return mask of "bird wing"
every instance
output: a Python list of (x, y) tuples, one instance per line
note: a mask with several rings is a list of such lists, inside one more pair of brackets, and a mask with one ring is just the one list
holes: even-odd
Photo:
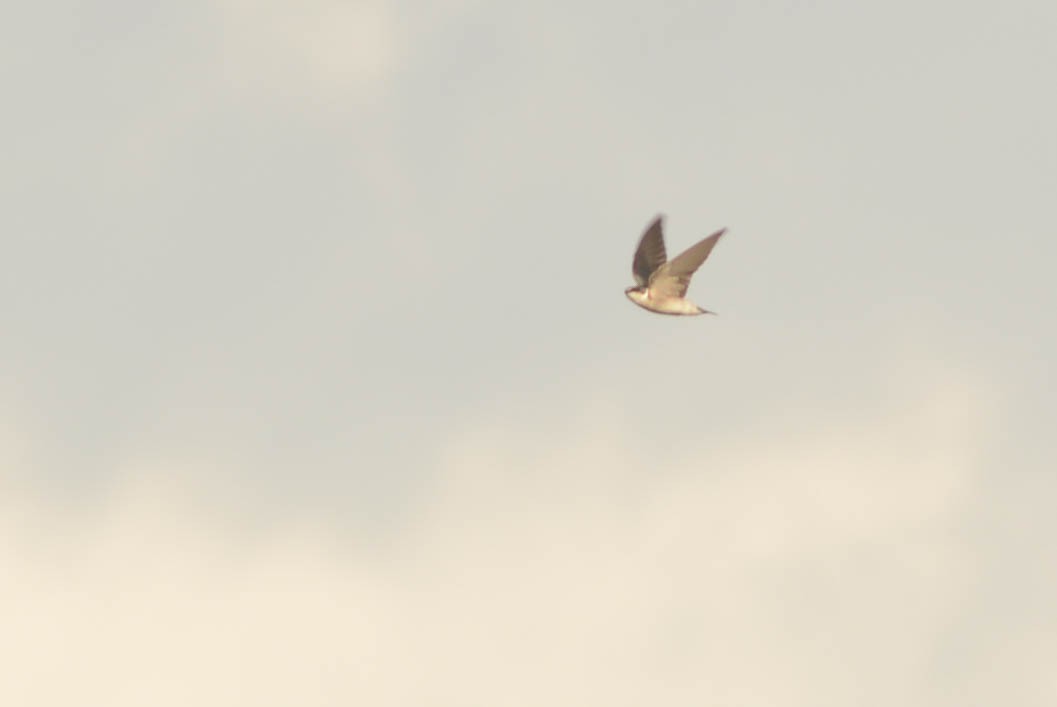
[(635, 281), (641, 286), (646, 286), (649, 282), (651, 277), (665, 262), (667, 258), (663, 237), (662, 226), (663, 216), (657, 216), (644, 233), (637, 248), (633, 262), (633, 273)]
[(708, 257), (717, 242), (725, 232), (725, 228), (714, 233), (688, 249), (655, 271), (649, 281), (649, 288), (660, 296), (680, 298), (684, 297), (693, 275)]

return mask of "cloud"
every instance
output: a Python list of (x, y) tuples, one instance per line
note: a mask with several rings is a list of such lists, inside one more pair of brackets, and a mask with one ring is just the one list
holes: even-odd
[(100, 509), (74, 511), (12, 486), (4, 496), (0, 569), (5, 577), (2, 702), (21, 705), (98, 704), (639, 705), (643, 704), (924, 705), (938, 676), (932, 660), (944, 633), (966, 609), (961, 589), (976, 569), (957, 531), (968, 510), (991, 403), (974, 381), (948, 379), (894, 396), (892, 404), (854, 418), (822, 410), (782, 430), (755, 428), (732, 440), (705, 440), (656, 465), (632, 452), (636, 429), (623, 417), (592, 406), (525, 428), (499, 422), (471, 426), (448, 446), (408, 523), (385, 537), (354, 536), (321, 523), (299, 522), (250, 533), (174, 479), (195, 478), (185, 470), (140, 464), (126, 474)]
[(401, 54), (400, 32), (395, 17), (388, 3), (372, 0), (345, 2), (338, 0), (312, 0), (294, 5), (274, 1), (224, 0), (221, 4), (225, 62), (236, 70), (237, 80), (249, 86), (273, 88), (278, 84), (289, 90), (302, 84), (326, 92), (371, 91), (387, 78), (397, 65)]

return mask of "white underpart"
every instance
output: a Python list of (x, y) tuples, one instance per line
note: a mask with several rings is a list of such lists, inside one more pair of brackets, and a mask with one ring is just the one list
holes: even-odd
[(658, 297), (651, 290), (645, 292), (631, 291), (627, 293), (628, 298), (639, 306), (651, 311), (662, 313), (684, 315), (695, 315), (702, 314), (699, 307), (685, 298)]

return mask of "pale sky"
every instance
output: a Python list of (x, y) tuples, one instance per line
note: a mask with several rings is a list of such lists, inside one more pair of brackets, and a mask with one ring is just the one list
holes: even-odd
[[(196, 0), (182, 3), (59, 0), (0, 8), (3, 109), (0, 407), (0, 703), (16, 705), (484, 705), (1039, 706), (1057, 704), (1057, 518), (1055, 209), (1057, 190), (1057, 5), (1051, 2), (542, 3)], [(664, 213), (670, 255), (723, 226), (730, 230), (696, 277), (688, 295), (719, 317), (652, 316), (624, 299), (636, 240), (655, 214)]]

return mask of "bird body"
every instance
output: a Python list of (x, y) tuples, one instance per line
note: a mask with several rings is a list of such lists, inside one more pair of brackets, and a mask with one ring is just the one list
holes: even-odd
[(691, 316), (700, 314), (711, 313), (685, 298), (675, 298), (656, 296), (648, 288), (634, 287), (626, 291), (627, 297), (638, 306), (651, 311), (662, 314)]
[(662, 228), (663, 216), (657, 216), (642, 236), (634, 257), (632, 270), (637, 286), (626, 288), (625, 295), (637, 305), (652, 312), (663, 314), (689, 316), (713, 313), (684, 298), (692, 276), (708, 257), (715, 245), (725, 232), (725, 228), (710, 235), (671, 260), (667, 261)]

